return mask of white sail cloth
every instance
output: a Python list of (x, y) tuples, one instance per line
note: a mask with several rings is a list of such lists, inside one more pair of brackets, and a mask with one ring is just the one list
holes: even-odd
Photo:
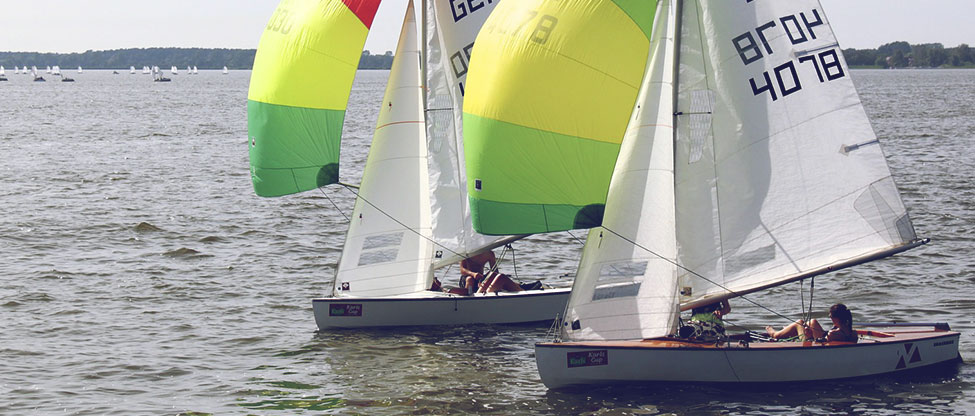
[(421, 291), (428, 288), (432, 279), (431, 259), (433, 255), (427, 181), (425, 134), (423, 125), (421, 72), (419, 64), (420, 52), (412, 0), (406, 14), (373, 139), (337, 272), (334, 294), (352, 293), (358, 296), (390, 296)]
[[(465, 257), (505, 244), (523, 236), (486, 236), (475, 232), (471, 224), (463, 156), (462, 123), (463, 86), (474, 38), (497, 2), (485, 2), (479, 7), (453, 8), (450, 2), (426, 2), (420, 19), (416, 19), (412, 0), (403, 27), (372, 144), (336, 277), (333, 295), (376, 296), (393, 296), (420, 292), (430, 287), (433, 279), (433, 269), (458, 262)], [(416, 29), (418, 20), (422, 23), (421, 30)]]
[[(591, 231), (568, 308), (564, 338), (594, 340), (648, 338), (672, 334), (678, 310), (789, 282), (805, 275), (894, 251), (917, 239), (878, 142), (869, 123), (825, 14), (817, 0), (728, 2), (666, 0), (666, 8), (679, 11), (679, 25), (668, 25), (671, 35), (656, 38), (651, 47), (660, 50), (659, 40), (676, 36), (677, 88), (673, 112), (662, 105), (674, 82), (656, 81), (666, 65), (649, 65), (642, 95), (621, 151), (608, 198), (603, 228)], [(661, 141), (673, 142), (673, 194), (665, 196), (667, 169), (661, 166), (666, 151)], [(646, 126), (651, 108), (660, 112), (656, 127)], [(674, 251), (667, 245), (676, 235)], [(677, 129), (661, 128), (664, 124), (675, 125)]]

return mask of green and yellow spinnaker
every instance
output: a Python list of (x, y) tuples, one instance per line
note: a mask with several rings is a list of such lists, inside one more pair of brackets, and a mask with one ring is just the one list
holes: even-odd
[(657, 2), (649, 0), (521, 0), (501, 2), (486, 22), (475, 43), (464, 102), (464, 141), (470, 202), (475, 230), (490, 235), (538, 233), (599, 226), (608, 187), (624, 133), (635, 103), (648, 58), (651, 27)]
[(264, 31), (256, 54), (248, 96), (248, 123), (251, 175), (255, 191), (260, 196), (279, 196), (301, 192), (337, 182), (340, 142), (346, 107), (356, 70), (369, 29), (381, 0), (282, 0)]

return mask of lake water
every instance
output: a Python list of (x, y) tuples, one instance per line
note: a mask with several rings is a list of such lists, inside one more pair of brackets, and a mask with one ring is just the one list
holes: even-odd
[[(858, 321), (946, 321), (962, 333), (960, 349), (966, 364), (940, 375), (750, 388), (682, 385), (613, 386), (550, 392), (537, 379), (532, 343), (545, 339), (546, 326), (505, 326), (316, 332), (309, 299), (327, 294), (347, 226), (343, 213), (351, 212), (353, 195), (339, 186), (271, 200), (255, 196), (250, 185), (245, 106), (249, 72), (180, 74), (170, 83), (153, 83), (148, 76), (95, 71), (72, 75), (77, 83), (32, 83), (27, 75), (9, 75), (0, 87), (0, 415), (349, 414), (612, 414), (975, 414), (975, 344), (972, 339), (975, 322), (975, 211), (975, 70), (865, 71), (852, 72), (919, 234), (933, 240), (925, 247), (816, 280), (815, 306), (819, 311), (840, 300), (851, 306)], [(358, 183), (388, 71), (359, 72), (346, 121), (342, 181)], [(575, 270), (584, 232), (536, 236), (516, 245), (518, 273), (524, 279), (540, 278), (549, 283), (569, 283), (561, 274)], [(800, 317), (799, 287), (795, 284), (748, 297), (786, 316)], [(785, 321), (740, 299), (732, 301), (731, 323), (755, 329)]]

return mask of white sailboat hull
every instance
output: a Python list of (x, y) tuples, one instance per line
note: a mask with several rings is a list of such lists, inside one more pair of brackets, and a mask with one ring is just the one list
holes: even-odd
[(655, 339), (639, 341), (536, 343), (536, 361), (542, 381), (548, 388), (559, 388), (576, 385), (642, 382), (766, 383), (771, 382), (795, 382), (851, 378), (901, 372), (959, 360), (959, 333), (927, 327), (901, 327), (887, 331), (862, 331), (860, 343), (754, 342), (747, 346), (734, 342), (730, 344), (698, 344), (668, 339)]
[(360, 297), (337, 297), (314, 299), (312, 304), (318, 329), (406, 326), (487, 324), (507, 324), (551, 321), (563, 312), (569, 296), (570, 288), (554, 288), (513, 293), (504, 292), (497, 294), (463, 296), (437, 292), (420, 293), (401, 297), (364, 298)]

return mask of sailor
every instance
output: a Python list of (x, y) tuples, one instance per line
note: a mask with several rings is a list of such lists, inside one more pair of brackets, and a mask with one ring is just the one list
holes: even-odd
[[(460, 284), (462, 288), (466, 288), (468, 294), (481, 293), (494, 293), (500, 291), (519, 292), (524, 289), (508, 277), (510, 276), (500, 273), (497, 269), (497, 259), (493, 251), (488, 250), (484, 252), (464, 259), (460, 262), (461, 278)], [(485, 272), (485, 266), (490, 264), (487, 274)]]
[(725, 338), (725, 331), (723, 319), (731, 310), (730, 304), (726, 299), (722, 301), (692, 309), (692, 315), (688, 324), (679, 330), (679, 337), (700, 341), (711, 342)]

